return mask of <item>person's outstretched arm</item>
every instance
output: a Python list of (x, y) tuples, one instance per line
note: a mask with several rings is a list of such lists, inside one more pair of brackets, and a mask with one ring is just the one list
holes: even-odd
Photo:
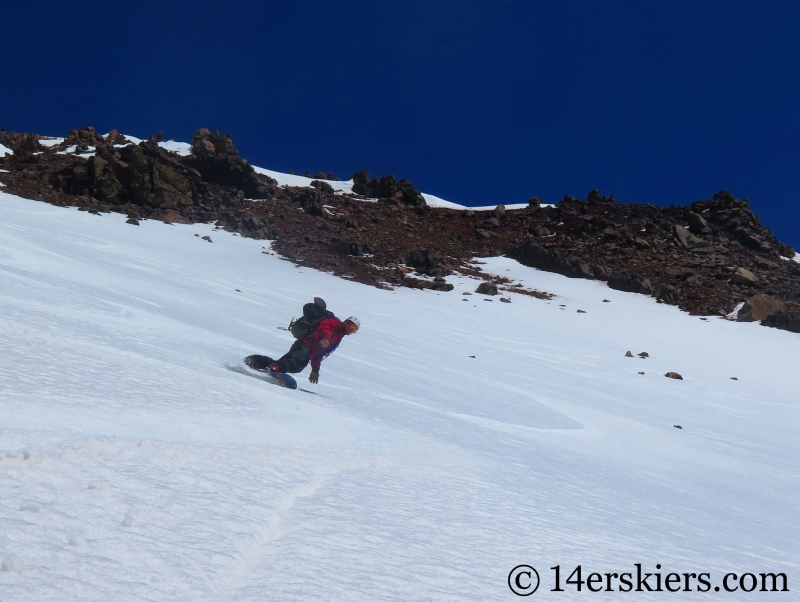
[(329, 346), (334, 332), (342, 323), (336, 318), (330, 318), (322, 321), (312, 336), (315, 343), (315, 350), (311, 358), (311, 364), (312, 370), (309, 378), (309, 382), (316, 384), (319, 378), (319, 372), (322, 359), (325, 355), (325, 351)]

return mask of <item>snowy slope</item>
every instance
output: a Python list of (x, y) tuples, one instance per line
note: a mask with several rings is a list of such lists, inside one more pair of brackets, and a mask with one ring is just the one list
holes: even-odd
[[(797, 335), (751, 324), (699, 320), (646, 297), (609, 290), (603, 284), (539, 272), (503, 258), (489, 259), (482, 267), (558, 296), (549, 302), (514, 294), (509, 305), (474, 294), (475, 280), (450, 277), (456, 291), (377, 290), (282, 261), (257, 242), (202, 225), (126, 224), (120, 214), (93, 215), (0, 194), (0, 600), (512, 600), (506, 581), (510, 568), (523, 563), (538, 567), (543, 583), (535, 599), (573, 600), (592, 594), (552, 593), (552, 566), (583, 567), (585, 572), (655, 571), (710, 572), (713, 585), (727, 572), (785, 572), (795, 590), (799, 585), (798, 467)], [(301, 386), (325, 396), (287, 390), (224, 369), (249, 353), (280, 354), (292, 341), (282, 327), (316, 294), (341, 316), (358, 315), (363, 327), (324, 362), (317, 387), (300, 378)], [(725, 600), (760, 599), (740, 592), (722, 596)], [(651, 354), (647, 360), (623, 357), (626, 350)], [(682, 596), (717, 600), (713, 591)], [(684, 381), (663, 378), (666, 371), (680, 372)], [(626, 600), (659, 597), (633, 592)]]

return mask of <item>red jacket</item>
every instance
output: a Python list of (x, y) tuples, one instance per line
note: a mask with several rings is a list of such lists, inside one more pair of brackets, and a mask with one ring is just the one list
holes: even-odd
[[(336, 316), (323, 320), (312, 334), (301, 340), (311, 347), (310, 362), (313, 370), (319, 371), (320, 365), (323, 359), (329, 355), (337, 348), (345, 333), (342, 322)], [(321, 344), (324, 339), (328, 341), (327, 347), (323, 347)]]

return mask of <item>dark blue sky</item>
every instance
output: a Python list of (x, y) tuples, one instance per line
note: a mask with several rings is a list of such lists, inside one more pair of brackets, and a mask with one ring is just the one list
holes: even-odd
[(69, 129), (90, 124), (105, 132), (112, 128), (141, 137), (163, 129), (166, 137), (187, 141), (200, 126), (231, 133), (242, 154), (255, 164), (283, 171), (333, 171), (342, 178), (365, 166), (374, 175), (389, 173), (408, 178), (421, 190), (467, 205), (523, 202), (533, 195), (553, 201), (597, 188), (623, 202), (688, 203), (723, 189), (751, 199), (753, 210), (786, 242), (800, 248), (800, 2), (677, 1), (649, 2), (547, 1), (244, 2), (76, 2), (65, 3), (7, 3), (3, 9), (3, 90), (0, 96), (0, 127), (64, 136)]

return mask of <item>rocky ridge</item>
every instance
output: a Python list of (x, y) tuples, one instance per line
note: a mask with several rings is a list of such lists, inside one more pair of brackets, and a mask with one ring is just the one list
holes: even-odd
[[(238, 152), (230, 136), (202, 129), (194, 133), (191, 156), (181, 156), (160, 147), (161, 134), (135, 145), (115, 131), (104, 137), (90, 128), (72, 130), (60, 144), (43, 144), (43, 136), (0, 132), (0, 143), (15, 152), (1, 159), (0, 178), (7, 192), (64, 206), (75, 206), (94, 213), (117, 212), (128, 214), (130, 224), (146, 218), (179, 223), (216, 222), (218, 227), (253, 238), (274, 240), (273, 248), (286, 259), (379, 287), (403, 286), (447, 291), (451, 288), (443, 277), (456, 271), (485, 277), (471, 260), (477, 256), (509, 255), (526, 265), (572, 277), (604, 280), (612, 288), (649, 295), (694, 314), (727, 316), (739, 303), (759, 295), (758, 307), (775, 308), (760, 320), (764, 324), (800, 332), (800, 264), (784, 259), (794, 257), (795, 250), (776, 239), (749, 209), (749, 203), (722, 190), (707, 200), (677, 207), (616, 203), (614, 198), (592, 190), (583, 201), (567, 195), (553, 207), (543, 207), (535, 197), (524, 210), (507, 210), (501, 205), (490, 211), (458, 210), (430, 207), (410, 182), (387, 175), (371, 179), (366, 169), (354, 174), (353, 195), (336, 193), (329, 183), (316, 179), (310, 188), (278, 186), (271, 178), (258, 174)], [(501, 278), (491, 278), (499, 288), (546, 297), (546, 293), (522, 290)], [(753, 320), (753, 308), (743, 319)]]

